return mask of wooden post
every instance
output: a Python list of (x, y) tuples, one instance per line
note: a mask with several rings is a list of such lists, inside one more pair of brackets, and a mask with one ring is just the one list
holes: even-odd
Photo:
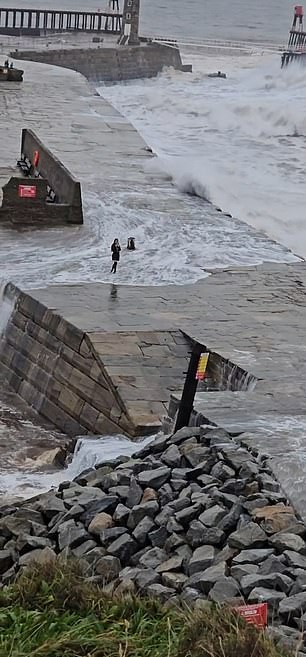
[(205, 351), (205, 347), (196, 341), (193, 346), (182, 395), (174, 431), (175, 432), (183, 427), (188, 426), (196, 392), (198, 383), (196, 376), (198, 366), (201, 353)]

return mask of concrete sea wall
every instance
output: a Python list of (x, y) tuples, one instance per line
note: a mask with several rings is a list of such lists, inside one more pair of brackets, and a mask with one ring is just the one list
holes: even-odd
[(127, 417), (114, 387), (105, 372), (102, 363), (96, 355), (86, 334), (14, 286), (10, 284), (5, 288), (5, 299), (12, 303), (12, 313), (0, 342), (0, 357), (1, 367), (9, 384), (28, 404), (62, 431), (71, 436), (85, 434), (89, 432), (100, 434), (123, 432), (133, 434), (133, 428)]
[(39, 153), (39, 160), (36, 166), (37, 171), (42, 178), (46, 179), (50, 187), (55, 191), (57, 198), (57, 203), (68, 205), (69, 210), (67, 220), (70, 223), (83, 223), (81, 188), (80, 184), (72, 175), (63, 164), (46, 146), (37, 136), (32, 130), (26, 129), (22, 129), (21, 154), (22, 158), (26, 158), (34, 165), (34, 152)]
[(180, 53), (178, 48), (161, 44), (150, 44), (139, 46), (122, 46), (110, 48), (68, 49), (55, 50), (47, 49), (43, 51), (20, 50), (12, 52), (11, 56), (15, 59), (27, 60), (59, 66), (77, 71), (90, 80), (112, 82), (140, 78), (154, 77), (165, 67), (172, 67), (178, 70), (186, 70), (182, 64)]

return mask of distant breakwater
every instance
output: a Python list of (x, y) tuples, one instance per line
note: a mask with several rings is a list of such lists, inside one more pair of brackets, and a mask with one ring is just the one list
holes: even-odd
[(121, 46), (108, 48), (100, 47), (95, 48), (61, 49), (34, 51), (36, 50), (15, 50), (9, 54), (15, 59), (26, 60), (58, 66), (74, 70), (82, 74), (90, 81), (118, 82), (131, 79), (155, 77), (166, 67), (172, 67), (177, 70), (187, 71), (191, 70), (191, 66), (183, 66), (178, 48), (161, 44), (152, 43), (138, 46)]

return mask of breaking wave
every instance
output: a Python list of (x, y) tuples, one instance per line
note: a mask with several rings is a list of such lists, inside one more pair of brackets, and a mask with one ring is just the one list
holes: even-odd
[[(305, 215), (306, 192), (304, 183), (306, 170), (305, 152), (306, 140), (306, 67), (293, 66), (281, 70), (279, 55), (257, 56), (236, 59), (224, 57), (216, 61), (208, 57), (196, 59), (194, 73), (188, 76), (177, 72), (167, 71), (154, 80), (136, 82), (125, 86), (103, 89), (103, 94), (132, 121), (158, 155), (155, 165), (169, 177), (180, 191), (201, 197), (260, 230), (304, 257), (306, 256), (306, 238)], [(208, 78), (207, 74), (213, 67), (227, 71), (227, 79)]]

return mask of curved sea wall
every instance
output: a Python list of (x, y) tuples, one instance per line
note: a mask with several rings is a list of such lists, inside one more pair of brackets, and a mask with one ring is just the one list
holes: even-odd
[(27, 60), (58, 66), (78, 71), (91, 81), (99, 81), (114, 82), (131, 79), (155, 77), (165, 67), (172, 67), (178, 70), (190, 70), (182, 64), (180, 53), (178, 48), (155, 43), (141, 46), (122, 46), (109, 48), (65, 49), (39, 51), (23, 50), (11, 52), (11, 56), (15, 59)]

